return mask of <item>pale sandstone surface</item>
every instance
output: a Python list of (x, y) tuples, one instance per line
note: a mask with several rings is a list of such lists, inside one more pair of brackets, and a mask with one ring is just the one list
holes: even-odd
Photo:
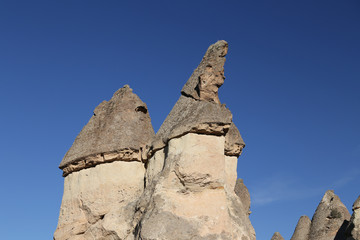
[(111, 163), (101, 164), (95, 167), (82, 170), (78, 172), (74, 172), (65, 177), (64, 184), (64, 191), (58, 225), (54, 235), (54, 240), (77, 239), (123, 239), (132, 232), (132, 219), (134, 214), (136, 201), (143, 191), (144, 185), (143, 179), (145, 172), (143, 164), (135, 161), (131, 162), (116, 161)]
[(326, 192), (318, 206), (312, 219), (311, 224), (309, 236), (309, 240), (340, 240), (344, 239), (344, 232), (347, 224), (350, 219), (350, 215), (344, 204), (343, 204), (338, 196), (331, 190)]
[(352, 216), (351, 217), (350, 222), (346, 230), (347, 239), (345, 240), (360, 240), (360, 195), (354, 203), (352, 208), (353, 212)]
[(291, 238), (291, 240), (307, 240), (309, 237), (310, 228), (311, 224), (311, 219), (310, 221), (309, 217), (304, 215), (305, 216), (301, 216), (297, 224), (293, 234)]
[(243, 179), (237, 179), (236, 182), (234, 189), (235, 193), (240, 199), (243, 205), (244, 209), (244, 210), (249, 216), (251, 212), (250, 209), (250, 202), (251, 204), (250, 194), (247, 187), (246, 186), (243, 181)]
[[(224, 155), (225, 138), (221, 136), (207, 135), (190, 133), (178, 138), (171, 139), (165, 149), (164, 167), (149, 183), (138, 204), (135, 222), (139, 221), (137, 226), (136, 239), (148, 240), (153, 239), (237, 239), (250, 240), (255, 239), (255, 233), (242, 204), (239, 198), (235, 194), (233, 188), (229, 192), (227, 186), (234, 186), (236, 179), (236, 165), (234, 159), (228, 158)], [(228, 166), (226, 160), (230, 160)]]
[[(154, 131), (152, 126), (150, 117), (145, 103), (141, 101), (139, 97), (133, 93), (131, 88), (126, 84), (124, 87), (115, 92), (112, 98), (108, 101), (104, 101), (95, 108), (94, 114), (89, 121), (84, 127), (76, 138), (73, 144), (64, 157), (60, 165), (61, 169), (65, 168), (72, 164), (69, 170), (81, 170), (77, 165), (88, 167), (100, 164), (104, 153), (108, 154), (108, 159), (103, 159), (106, 162), (117, 160), (136, 160), (141, 161), (139, 153), (141, 147), (147, 143), (154, 135)], [(83, 159), (95, 157), (86, 161)]]
[(279, 232), (275, 232), (271, 239), (272, 240), (284, 240), (284, 239)]

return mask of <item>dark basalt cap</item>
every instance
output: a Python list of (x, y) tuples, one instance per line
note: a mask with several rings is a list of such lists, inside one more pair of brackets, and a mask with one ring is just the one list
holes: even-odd
[(152, 126), (150, 117), (146, 105), (137, 95), (133, 93), (131, 88), (126, 84), (124, 87), (115, 92), (112, 98), (108, 101), (104, 101), (95, 108), (94, 114), (89, 121), (84, 127), (76, 138), (73, 144), (64, 157), (59, 167), (62, 169), (68, 165), (89, 156), (103, 153), (114, 152), (125, 149), (139, 150), (141, 146), (146, 144), (155, 134)]

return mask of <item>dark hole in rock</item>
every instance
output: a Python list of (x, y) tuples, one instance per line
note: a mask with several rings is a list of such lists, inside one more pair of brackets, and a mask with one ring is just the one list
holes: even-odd
[(140, 112), (138, 111), (145, 113), (146, 115), (147, 111), (147, 108), (144, 106), (138, 106), (135, 110), (136, 112)]

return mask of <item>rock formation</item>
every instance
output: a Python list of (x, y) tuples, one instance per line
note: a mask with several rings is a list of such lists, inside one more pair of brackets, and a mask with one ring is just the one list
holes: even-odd
[(234, 191), (237, 176), (236, 172), (237, 158), (241, 153), (244, 144), (236, 127), (232, 122), (232, 114), (225, 106), (220, 104), (217, 94), (217, 89), (223, 82), (223, 67), (228, 46), (225, 41), (220, 41), (209, 47), (209, 48), (200, 64), (183, 88), (182, 94), (157, 133), (154, 139), (148, 148), (147, 175), (147, 186), (137, 206), (137, 219), (136, 238), (145, 240), (156, 239), (162, 240), (181, 239), (241, 239), (246, 240), (255, 239), (255, 233), (249, 219), (243, 203)]
[(307, 240), (309, 237), (310, 228), (311, 224), (311, 221), (308, 216), (301, 216), (298, 222), (294, 232), (291, 238), (291, 240)]
[(341, 239), (344, 234), (344, 229), (350, 218), (350, 215), (344, 204), (343, 204), (338, 196), (331, 190), (326, 192), (318, 206), (312, 219), (309, 236), (309, 240), (324, 240)]
[(155, 137), (146, 105), (126, 86), (115, 93), (111, 101), (102, 103), (94, 110), (94, 115), (80, 133), (60, 165), (65, 178), (63, 198), (58, 225), (54, 235), (54, 240), (105, 239), (177, 240), (226, 239), (256, 240), (255, 233), (249, 219), (250, 197), (245, 185), (237, 180), (237, 160), (245, 145), (237, 128), (233, 122), (231, 111), (219, 102), (218, 90), (224, 81), (224, 66), (228, 45), (225, 41), (219, 41), (209, 47), (201, 62), (183, 88), (179, 99), (161, 126)]
[(272, 237), (271, 240), (284, 240), (284, 239), (279, 232), (275, 232)]
[(346, 240), (360, 240), (360, 195), (354, 203), (352, 208), (353, 212), (352, 216), (351, 217), (349, 225), (347, 227), (346, 232), (346, 236), (347, 236)]
[(146, 105), (132, 91), (127, 85), (116, 92), (110, 101), (104, 101), (94, 110), (94, 114), (88, 123), (82, 130), (60, 164), (62, 170), (65, 177), (63, 197), (58, 224), (54, 236), (54, 240), (73, 239), (125, 239), (130, 232), (136, 199), (143, 193), (145, 168), (141, 160), (141, 147), (153, 137), (154, 133)]

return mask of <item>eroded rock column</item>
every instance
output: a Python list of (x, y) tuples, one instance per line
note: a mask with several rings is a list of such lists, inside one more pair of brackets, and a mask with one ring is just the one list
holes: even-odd
[(54, 240), (107, 239), (133, 239), (133, 221), (136, 203), (144, 188), (145, 167), (141, 160), (141, 149), (154, 135), (146, 105), (136, 96), (128, 86), (124, 86), (114, 94), (113, 98), (100, 104), (94, 111), (94, 115), (80, 133), (60, 164), (64, 177), (64, 191), (58, 224), (54, 236)]
[(248, 217), (249, 211), (247, 204), (243, 204), (240, 197), (235, 194), (237, 159), (245, 145), (238, 130), (232, 121), (232, 114), (225, 106), (220, 104), (217, 92), (224, 80), (223, 67), (227, 50), (227, 42), (220, 41), (209, 48), (200, 64), (183, 88), (179, 99), (160, 128), (148, 149), (147, 156), (146, 188), (138, 203), (136, 215), (134, 222), (138, 224), (135, 233), (137, 239), (147, 240), (214, 239), (228, 239), (255, 240), (255, 232)]

